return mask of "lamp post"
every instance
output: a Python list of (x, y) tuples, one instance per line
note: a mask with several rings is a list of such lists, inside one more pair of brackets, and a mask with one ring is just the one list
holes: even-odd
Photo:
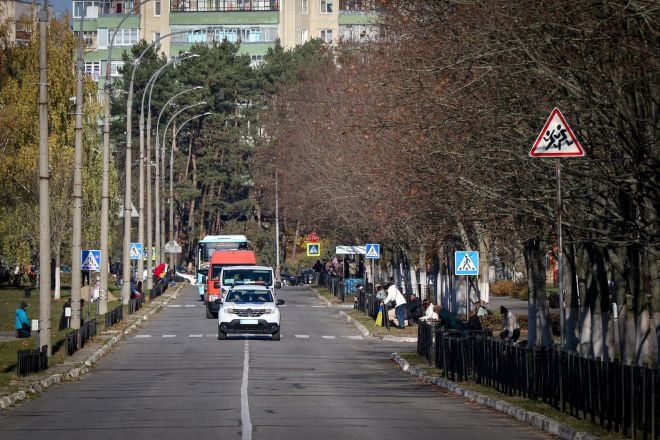
[[(125, 183), (124, 216), (123, 262), (123, 279), (126, 281), (132, 279), (131, 270), (130, 247), (132, 200), (131, 194), (132, 176), (131, 168), (132, 160), (132, 113), (134, 82), (136, 69), (140, 61), (145, 54), (150, 49), (158, 42), (171, 35), (184, 33), (189, 31), (178, 31), (167, 34), (161, 38), (149, 44), (145, 48), (135, 60), (133, 66), (129, 88), (127, 101), (126, 130), (127, 135), (126, 140)], [(122, 289), (122, 303), (128, 303), (130, 296), (130, 282), (124, 282)], [(142, 277), (143, 267), (143, 260), (141, 255), (138, 261), (138, 276)], [(143, 238), (141, 235), (142, 229), (138, 224), (138, 241), (142, 243)], [(142, 162), (140, 162), (140, 180), (143, 180), (143, 169)], [(138, 213), (138, 221), (142, 221), (143, 212), (141, 209)], [(144, 197), (140, 192), (139, 197)]]
[[(152, 222), (151, 169), (150, 163), (151, 159), (151, 98), (154, 84), (161, 72), (168, 66), (178, 61), (182, 61), (186, 59), (198, 57), (200, 55), (194, 54), (187, 54), (178, 58), (173, 58), (155, 72), (146, 84), (142, 99), (139, 125), (140, 131), (140, 163), (143, 165), (145, 161), (144, 152), (144, 136), (145, 132), (144, 119), (144, 109), (145, 99), (147, 95), (146, 90), (149, 89), (147, 125), (146, 130), (149, 135), (147, 136), (146, 159), (148, 163), (146, 175), (147, 186), (146, 191), (146, 202), (149, 209), (146, 209), (147, 239), (146, 247), (147, 249), (147, 268), (146, 289), (149, 290), (153, 287), (153, 280), (151, 276), (153, 267), (152, 260)], [(144, 212), (144, 197), (140, 197), (141, 212)], [(144, 182), (141, 179), (140, 188), (142, 194)]]
[[(132, 15), (127, 13), (114, 29), (108, 45), (108, 56), (106, 66), (104, 89), (104, 116), (103, 139), (103, 167), (102, 184), (101, 205), (100, 246), (101, 250), (100, 267), (100, 284), (99, 313), (103, 314), (107, 313), (108, 272), (108, 243), (109, 221), (109, 167), (110, 145), (109, 126), (110, 120), (111, 78), (112, 48), (117, 32), (126, 19)], [(151, 0), (143, 0), (133, 7), (133, 10), (138, 8)]]
[[(172, 145), (170, 153), (169, 170), (169, 239), (170, 243), (175, 243), (174, 234), (174, 226), (173, 191), (173, 172), (174, 150), (176, 144), (176, 140), (179, 132), (187, 123), (195, 119), (213, 114), (211, 112), (206, 112), (192, 117), (183, 122), (175, 131), (172, 142)], [(174, 267), (174, 256), (173, 252), (170, 256), (170, 266)]]
[[(156, 165), (155, 190), (155, 223), (156, 229), (155, 233), (156, 249), (156, 255), (161, 258), (162, 247), (161, 231), (162, 233), (160, 221), (161, 215), (160, 195), (161, 167), (159, 163), (159, 153), (161, 146), (159, 125), (161, 117), (169, 104), (178, 95), (174, 95), (161, 110), (157, 121), (156, 134), (156, 147), (155, 151)], [(168, 122), (163, 135), (165, 136), (170, 123), (172, 122), (173, 118), (183, 111), (192, 107), (190, 106), (186, 106), (172, 116)], [(202, 104), (206, 104), (206, 101), (192, 105), (194, 106)], [(163, 258), (161, 261), (165, 261)]]

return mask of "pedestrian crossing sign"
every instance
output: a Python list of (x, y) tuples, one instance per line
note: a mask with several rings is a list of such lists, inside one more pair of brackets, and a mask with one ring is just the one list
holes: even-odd
[(318, 243), (307, 243), (307, 256), (320, 256), (320, 244)]
[(380, 245), (378, 244), (371, 243), (367, 243), (365, 247), (365, 258), (372, 259), (376, 259), (380, 258)]
[(130, 250), (129, 254), (130, 256), (130, 260), (139, 260), (140, 258), (143, 254), (143, 248), (142, 243), (130, 243)]
[(455, 251), (455, 275), (460, 276), (479, 275), (479, 253), (476, 251)]
[(81, 270), (96, 271), (100, 271), (101, 255), (101, 250), (81, 250)]

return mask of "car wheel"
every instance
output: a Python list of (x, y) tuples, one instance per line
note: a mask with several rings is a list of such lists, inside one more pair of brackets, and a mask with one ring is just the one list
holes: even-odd
[(219, 326), (218, 328), (218, 340), (226, 340), (227, 338), (227, 334), (221, 331)]
[(279, 341), (280, 339), (280, 331), (278, 330), (277, 332), (272, 334), (272, 340), (275, 341)]
[(208, 306), (206, 308), (206, 318), (209, 319), (213, 319), (214, 317), (213, 313), (210, 310)]

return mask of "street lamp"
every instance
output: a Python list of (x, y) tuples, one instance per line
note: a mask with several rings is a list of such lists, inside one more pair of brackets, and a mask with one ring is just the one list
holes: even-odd
[[(131, 13), (125, 15), (114, 29), (108, 45), (108, 56), (106, 66), (104, 89), (104, 116), (103, 139), (103, 169), (101, 203), (100, 247), (101, 252), (100, 265), (100, 286), (99, 313), (104, 315), (107, 311), (108, 271), (108, 263), (109, 259), (108, 250), (109, 214), (109, 174), (110, 138), (109, 127), (110, 119), (111, 77), (112, 49), (117, 32), (121, 27), (125, 20), (131, 16)], [(142, 0), (133, 7), (134, 10), (152, 0)]]
[[(132, 111), (134, 82), (136, 69), (143, 56), (158, 42), (171, 35), (184, 33), (188, 30), (169, 33), (147, 45), (134, 62), (130, 81), (127, 102), (127, 112), (126, 121), (127, 127), (125, 173), (124, 225), (123, 256), (123, 280), (131, 280), (130, 238), (131, 232), (131, 211), (132, 203), (131, 196), (132, 174), (131, 168), (132, 162)], [(128, 303), (130, 296), (130, 282), (124, 282), (122, 289), (122, 303)], [(138, 276), (141, 277), (143, 270), (143, 260), (141, 254), (138, 263)], [(138, 241), (142, 244), (143, 237), (141, 236), (142, 228), (138, 224), (139, 234)], [(143, 210), (138, 211), (138, 221), (142, 222)], [(143, 179), (143, 169), (142, 162), (140, 162), (140, 179)], [(138, 196), (143, 198), (143, 193)]]
[[(140, 162), (143, 167), (144, 163), (144, 136), (145, 132), (144, 121), (144, 107), (147, 88), (149, 90), (147, 125), (146, 130), (148, 134), (146, 158), (150, 163), (151, 153), (151, 98), (154, 84), (161, 72), (168, 66), (179, 61), (200, 56), (196, 54), (185, 54), (182, 56), (173, 58), (155, 72), (146, 84), (142, 99), (139, 125), (140, 131), (140, 146), (141, 158)], [(148, 251), (147, 254), (147, 270), (146, 287), (149, 291), (153, 286), (153, 281), (151, 276), (152, 270), (152, 226), (151, 193), (151, 167), (148, 165), (146, 175), (147, 186), (146, 191), (146, 196), (148, 209), (146, 209), (147, 239), (146, 247)], [(144, 199), (141, 195), (140, 200), (141, 211), (144, 211)], [(144, 182), (140, 180), (140, 192), (142, 195)]]
[[(173, 170), (174, 150), (178, 133), (188, 122), (201, 117), (211, 115), (213, 112), (206, 112), (192, 117), (183, 122), (175, 132), (173, 137), (171, 151), (170, 150), (169, 187), (169, 242), (173, 244), (175, 242), (174, 235), (174, 226), (173, 193)], [(170, 266), (174, 267), (174, 258), (172, 253), (170, 257)]]
[[(157, 251), (157, 255), (159, 255), (162, 248), (160, 233), (161, 229), (159, 223), (161, 213), (160, 204), (160, 188), (159, 183), (160, 177), (159, 175), (160, 171), (158, 161), (158, 152), (161, 145), (159, 142), (159, 129), (157, 123), (156, 142), (156, 149), (155, 153), (156, 157), (156, 176), (155, 180), (156, 184), (155, 190), (156, 192), (155, 196), (156, 210), (156, 224), (157, 230), (156, 235)], [(181, 113), (189, 109), (199, 105), (205, 105), (207, 101), (201, 101), (184, 107), (172, 115), (167, 124), (163, 133), (163, 146), (164, 144), (168, 128), (172, 121)], [(162, 110), (159, 116), (159, 121), (162, 114)]]

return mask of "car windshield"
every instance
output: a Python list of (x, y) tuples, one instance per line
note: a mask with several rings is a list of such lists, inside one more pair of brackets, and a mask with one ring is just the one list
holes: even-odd
[(242, 290), (238, 291), (230, 291), (227, 296), (227, 302), (242, 303), (260, 303), (273, 302), (272, 296), (270, 292), (261, 290), (257, 291), (249, 291)]
[(222, 274), (222, 281), (224, 285), (247, 285), (252, 284), (263, 285), (272, 286), (272, 269), (239, 269), (225, 268)]

